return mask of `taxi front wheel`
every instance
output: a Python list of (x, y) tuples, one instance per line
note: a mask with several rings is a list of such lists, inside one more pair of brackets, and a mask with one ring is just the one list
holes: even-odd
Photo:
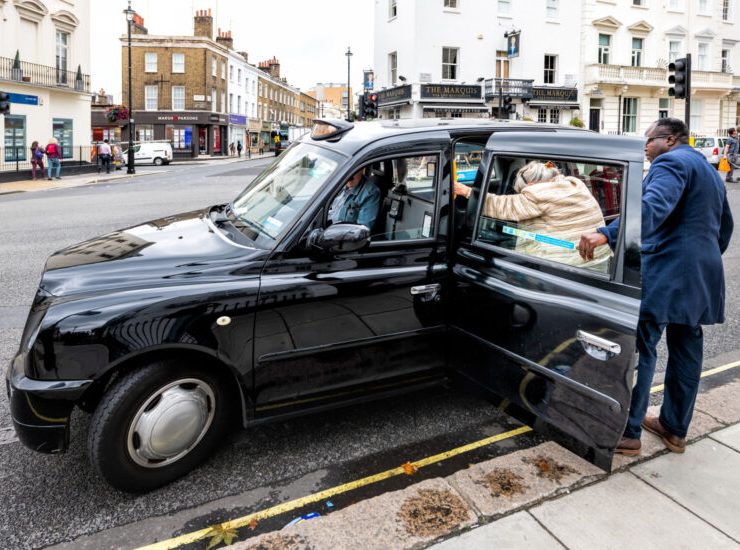
[(227, 427), (230, 404), (227, 386), (218, 374), (187, 367), (172, 360), (153, 362), (122, 377), (107, 391), (92, 417), (88, 435), (88, 451), (92, 465), (109, 484), (127, 492), (142, 493), (166, 484), (184, 475), (208, 457)]

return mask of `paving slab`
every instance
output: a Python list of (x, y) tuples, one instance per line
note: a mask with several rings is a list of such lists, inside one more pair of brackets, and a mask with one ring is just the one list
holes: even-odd
[(576, 487), (605, 476), (603, 471), (553, 442), (547, 442), (535, 447), (515, 452), (473, 465), (448, 477), (449, 483), (468, 499), (483, 518), (494, 518), (538, 501), (570, 490)]
[(736, 424), (736, 425), (729, 427), (714, 433), (710, 436), (714, 439), (739, 452), (740, 452), (740, 424)]
[[(623, 469), (625, 467), (652, 457), (667, 450), (659, 437), (643, 429), (641, 438), (642, 446), (640, 456), (632, 457), (615, 454), (612, 463), (612, 471)], [(695, 409), (687, 437), (688, 441), (694, 441), (723, 426), (716, 418)], [(655, 416), (659, 415), (660, 405), (655, 405), (648, 408), (647, 414)]]
[(740, 545), (631, 473), (625, 472), (614, 475), (602, 482), (589, 486), (562, 498), (546, 502), (529, 511), (545, 528), (570, 550), (616, 549), (623, 550), (631, 548), (650, 549), (680, 549), (693, 550), (699, 548), (726, 549), (739, 550)]
[(735, 381), (712, 389), (705, 393), (700, 393), (697, 397), (695, 409), (710, 415), (725, 424), (734, 424), (740, 422), (740, 381)]
[(481, 527), (465, 533), (457, 537), (429, 547), (434, 550), (510, 550), (532, 548), (539, 550), (563, 550), (563, 546), (526, 512), (522, 511), (506, 517)]
[[(426, 480), (400, 491), (390, 492), (358, 503), (320, 518), (312, 519), (278, 531), (261, 535), (233, 545), (234, 550), (250, 550), (260, 548), (304, 548), (346, 550), (399, 550), (425, 546), (434, 541), (474, 525), (477, 521), (476, 515), (458, 492), (442, 478)], [(427, 509), (414, 508), (409, 505), (426, 499), (431, 494), (443, 494), (447, 497), (444, 502), (432, 501)], [(454, 521), (433, 521), (452, 517), (452, 509), (458, 512)], [(410, 528), (404, 518), (417, 519), (413, 524), (419, 529)]]
[(689, 446), (683, 455), (671, 453), (634, 467), (631, 471), (649, 484), (676, 501), (710, 524), (740, 542), (740, 465), (740, 454), (711, 438), (707, 438)]

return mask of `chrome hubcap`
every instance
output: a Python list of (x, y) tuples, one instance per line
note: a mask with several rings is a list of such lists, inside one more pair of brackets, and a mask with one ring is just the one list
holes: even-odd
[(177, 461), (193, 449), (207, 432), (215, 415), (215, 396), (210, 386), (200, 379), (188, 378), (175, 381), (159, 389), (144, 402), (137, 412), (127, 434), (127, 446), (130, 457), (139, 465), (149, 468), (162, 467)]

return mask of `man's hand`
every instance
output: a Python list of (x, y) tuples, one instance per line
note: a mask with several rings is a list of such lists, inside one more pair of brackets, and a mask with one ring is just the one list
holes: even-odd
[(472, 188), (466, 185), (460, 183), (456, 181), (453, 185), (454, 194), (457, 196), (461, 196), (468, 199), (472, 191)]
[(593, 253), (596, 248), (607, 243), (608, 241), (606, 236), (598, 232), (582, 235), (578, 247), (579, 253), (583, 260), (588, 261), (593, 260)]

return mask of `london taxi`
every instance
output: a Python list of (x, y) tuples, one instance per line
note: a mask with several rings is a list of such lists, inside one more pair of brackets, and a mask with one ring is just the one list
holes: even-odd
[[(59, 453), (68, 447), (71, 410), (76, 406), (91, 414), (87, 445), (92, 465), (110, 485), (141, 493), (174, 480), (204, 460), (236, 421), (244, 426), (425, 388), (453, 379), (474, 385), (511, 404), (507, 410), (527, 415), (531, 425), (561, 435), (606, 470), (626, 422), (635, 360), (635, 336), (640, 300), (639, 253), (643, 139), (601, 135), (573, 128), (487, 120), (424, 120), (350, 123), (336, 120), (317, 120), (312, 133), (295, 142), (230, 203), (149, 221), (60, 250), (49, 258), (7, 378), (13, 422), (21, 442), (38, 452)], [(517, 169), (531, 160), (551, 160), (565, 173), (582, 179), (601, 206), (606, 221), (621, 215), (621, 235), (607, 267), (592, 269), (527, 255), (516, 243), (528, 233), (517, 231), (517, 223), (483, 216), (481, 195), (512, 193)], [(327, 210), (349, 177), (359, 169), (382, 191), (381, 207), (373, 227), (327, 223)], [(453, 197), (454, 159), (478, 162), (471, 198)]]

